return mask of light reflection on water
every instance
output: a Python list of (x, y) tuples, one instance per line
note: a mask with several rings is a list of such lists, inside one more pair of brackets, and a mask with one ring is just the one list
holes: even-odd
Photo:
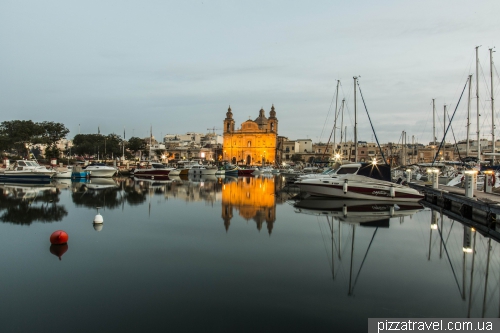
[[(216, 178), (207, 177), (199, 179), (171, 179), (165, 182), (127, 179), (110, 180), (100, 179), (79, 183), (63, 182), (41, 186), (0, 185), (0, 250), (1, 280), (0, 331), (53, 331), (53, 322), (71, 332), (163, 331), (167, 329), (178, 331), (202, 330), (207, 331), (285, 331), (365, 331), (368, 317), (498, 317), (500, 298), (499, 280), (500, 266), (498, 243), (445, 216), (414, 204), (369, 203), (314, 200), (292, 201), (293, 194), (280, 190), (283, 185), (281, 177)], [(69, 233), (68, 247), (63, 249), (50, 248), (49, 235), (60, 228)], [(105, 222), (100, 226), (92, 225), (97, 206)]]

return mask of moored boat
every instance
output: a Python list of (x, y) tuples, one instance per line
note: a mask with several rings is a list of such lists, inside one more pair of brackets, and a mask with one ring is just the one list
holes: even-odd
[(51, 180), (56, 173), (56, 171), (39, 165), (37, 161), (33, 160), (18, 160), (5, 169), (0, 170), (0, 181), (9, 182), (29, 183), (34, 182), (46, 182)]
[(109, 166), (103, 163), (92, 163), (82, 168), (89, 173), (90, 177), (95, 177), (110, 178), (114, 176), (116, 174), (117, 170), (116, 168)]
[(168, 179), (170, 172), (175, 169), (173, 168), (169, 168), (164, 165), (165, 164), (159, 163), (151, 163), (145, 168), (139, 168), (134, 170), (134, 177), (142, 179)]

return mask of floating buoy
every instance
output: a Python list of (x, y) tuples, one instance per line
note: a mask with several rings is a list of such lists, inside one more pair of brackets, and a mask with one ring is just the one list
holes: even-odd
[(68, 249), (68, 244), (52, 244), (50, 247), (50, 252), (59, 258), (60, 261), (62, 256)]
[(94, 218), (93, 223), (96, 224), (101, 224), (103, 223), (103, 219), (102, 215), (98, 213)]
[(57, 230), (51, 234), (50, 239), (51, 244), (59, 245), (66, 244), (68, 240), (68, 235), (65, 231), (61, 230)]

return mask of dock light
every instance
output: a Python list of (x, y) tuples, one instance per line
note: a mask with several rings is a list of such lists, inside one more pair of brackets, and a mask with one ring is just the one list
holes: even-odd
[(371, 163), (373, 165), (377, 165), (377, 160), (375, 159), (373, 159)]
[(340, 157), (340, 154), (336, 153), (338, 154), (335, 154), (334, 158), (335, 156), (335, 159), (338, 159), (336, 160), (340, 159), (341, 155)]
[(471, 231), (474, 232), (477, 230), (475, 228), (471, 228)]

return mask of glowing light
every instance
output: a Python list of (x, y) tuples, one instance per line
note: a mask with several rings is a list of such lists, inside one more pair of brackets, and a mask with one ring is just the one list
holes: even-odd
[(465, 253), (472, 253), (473, 252), (471, 248), (465, 248), (464, 246), (463, 251)]
[(431, 224), (431, 229), (436, 230), (437, 230), (437, 224)]

